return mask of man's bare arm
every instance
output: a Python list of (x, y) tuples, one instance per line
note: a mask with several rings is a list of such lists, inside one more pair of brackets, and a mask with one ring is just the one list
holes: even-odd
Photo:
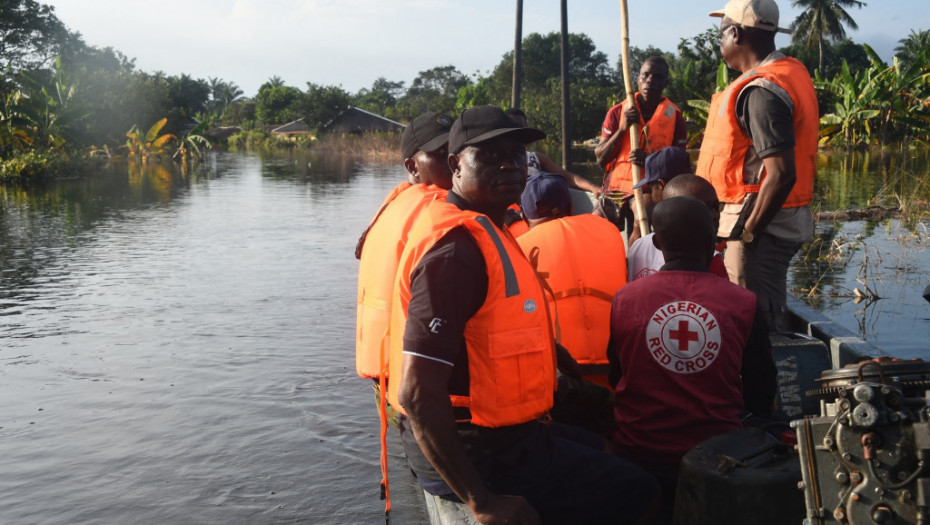
[(417, 442), (425, 456), (459, 498), (468, 505), (479, 522), (487, 524), (507, 523), (539, 525), (540, 519), (536, 512), (522, 497), (497, 495), (488, 490), (468, 458), (458, 436), (447, 386), (452, 369), (449, 365), (421, 357), (405, 354), (403, 360), (403, 378), (398, 395), (400, 404), (406, 412), (411, 423)]
[(570, 186), (581, 190), (590, 192), (597, 196), (599, 195), (600, 189), (586, 179), (576, 174), (566, 171), (546, 156), (538, 152), (535, 154), (539, 160), (541, 171), (558, 174), (565, 178)]
[(618, 129), (613, 132), (610, 136), (606, 138), (602, 135), (598, 144), (595, 148), (595, 154), (596, 160), (600, 166), (606, 169), (608, 165), (617, 155), (620, 137), (625, 136), (632, 123), (639, 122), (639, 114), (635, 107), (625, 110), (619, 124)]

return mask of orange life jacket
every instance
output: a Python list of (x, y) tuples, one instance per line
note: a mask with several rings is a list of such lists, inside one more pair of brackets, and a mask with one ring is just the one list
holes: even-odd
[(498, 427), (523, 423), (537, 418), (551, 409), (556, 382), (554, 345), (549, 326), (549, 316), (542, 287), (535, 272), (512, 236), (496, 227), (487, 216), (471, 211), (464, 211), (446, 201), (435, 201), (427, 207), (411, 234), (400, 263), (393, 307), (389, 366), (391, 379), (388, 386), (388, 399), (394, 408), (402, 412), (397, 395), (402, 381), (402, 355), (403, 335), (410, 298), (410, 276), (424, 254), (454, 227), (463, 226), (474, 239), (484, 257), (488, 274), (488, 293), (484, 304), (466, 324), (464, 333), (468, 355), (469, 377), (469, 396), (449, 395), (452, 406), (470, 408), (471, 423), (487, 427)]
[(546, 282), (554, 304), (552, 318), (557, 341), (566, 347), (580, 365), (608, 364), (606, 352), (609, 337), (610, 310), (615, 292), (626, 283), (627, 269), (623, 239), (618, 229), (604, 218), (589, 214), (563, 217), (537, 225), (516, 240), (534, 265), (541, 278)]
[[(357, 303), (356, 348), (356, 365), (358, 376), (375, 378), (379, 376), (384, 368), (382, 361), (382, 346), (389, 343), (388, 332), (390, 321), (390, 310), (397, 267), (409, 233), (422, 210), (433, 200), (446, 198), (447, 191), (431, 185), (403, 183), (393, 190), (375, 217), (359, 246), (360, 256)], [(389, 356), (385, 347), (384, 357)]]
[[(680, 113), (679, 108), (667, 98), (663, 97), (648, 123), (643, 120), (642, 111), (635, 95), (634, 102), (640, 113), (639, 132), (639, 148), (645, 150), (647, 155), (673, 145), (676, 122), (676, 115)], [(631, 147), (630, 141), (628, 137), (620, 139), (620, 148), (614, 160), (606, 167), (606, 191), (620, 191), (629, 194), (633, 194), (632, 167), (629, 158)], [(628, 106), (628, 101), (623, 101), (620, 111), (621, 116)]]
[(708, 115), (707, 125), (695, 173), (711, 182), (720, 201), (726, 203), (741, 203), (747, 193), (757, 193), (765, 176), (764, 170), (759, 180), (755, 180), (756, 173), (744, 173), (744, 162), (748, 148), (753, 145), (737, 120), (735, 108), (739, 93), (750, 82), (760, 77), (772, 81), (787, 91), (794, 105), (793, 124), (795, 139), (795, 158), (796, 182), (782, 208), (793, 208), (807, 205), (812, 199), (818, 141), (819, 123), (818, 105), (812, 81), (804, 65), (792, 58), (787, 57), (763, 66), (754, 68), (744, 73), (730, 84), (723, 92), (713, 95)]

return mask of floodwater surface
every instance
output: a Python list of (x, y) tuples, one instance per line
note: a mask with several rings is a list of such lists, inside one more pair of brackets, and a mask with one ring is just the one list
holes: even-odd
[[(89, 179), (62, 182), (44, 189), (3, 190), (0, 217), (0, 400), (0, 524), (156, 523), (160, 524), (383, 523), (383, 502), (379, 501), (378, 425), (371, 385), (354, 373), (355, 241), (382, 198), (396, 182), (397, 170), (375, 165), (307, 165), (307, 161), (211, 153), (205, 166), (184, 178), (169, 169), (152, 167), (139, 174), (122, 167)], [(424, 523), (409, 472), (400, 467), (400, 449), (392, 442), (395, 523)]]
[[(353, 256), (356, 241), (386, 193), (404, 177), (400, 164), (373, 164), (305, 156), (269, 157), (211, 152), (204, 163), (183, 177), (174, 167), (151, 166), (139, 171), (120, 165), (89, 178), (59, 182), (31, 190), (0, 188), (0, 524), (144, 523), (148, 524), (383, 523), (384, 504), (379, 499), (378, 424), (370, 381), (357, 378), (354, 368), (354, 336), (357, 263)], [(867, 278), (887, 298), (872, 303), (861, 324), (870, 339), (893, 353), (896, 346), (914, 355), (928, 356), (930, 304), (891, 302), (926, 286), (929, 264), (922, 225), (895, 230), (897, 222), (833, 224), (833, 239), (848, 239), (859, 247), (827, 265), (792, 270), (792, 287), (799, 290), (819, 284), (819, 304), (854, 331), (860, 327), (851, 298), (838, 297), (856, 285), (857, 257), (882, 250), (878, 270)], [(392, 431), (390, 448), (393, 523), (426, 523), (420, 499)], [(901, 251), (898, 230), (915, 238)], [(842, 180), (820, 190), (834, 197)]]

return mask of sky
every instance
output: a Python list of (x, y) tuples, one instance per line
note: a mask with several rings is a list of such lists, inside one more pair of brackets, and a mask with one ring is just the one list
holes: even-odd
[[(419, 72), (450, 64), (466, 75), (487, 75), (514, 46), (515, 2), (504, 0), (159, 0), (38, 0), (53, 6), (59, 19), (93, 46), (111, 47), (136, 60), (136, 69), (205, 79), (215, 77), (236, 83), (250, 98), (271, 76), (279, 76), (289, 85), (304, 90), (307, 82), (340, 86), (351, 94), (368, 87), (379, 77), (409, 85)], [(720, 21), (706, 14), (724, 6), (727, 0), (629, 0), (630, 45), (643, 48), (651, 45), (675, 53), (680, 39), (695, 36)], [(870, 45), (888, 62), (898, 42), (913, 30), (930, 29), (930, 9), (926, 0), (866, 0), (866, 8), (848, 10), (859, 26), (859, 31), (846, 31), (852, 40)], [(622, 49), (620, 0), (569, 0), (568, 5), (568, 30), (587, 34), (615, 67)], [(560, 0), (523, 0), (523, 35), (560, 31)], [(785, 0), (779, 0), (782, 27), (786, 27), (801, 12)], [(790, 44), (789, 35), (778, 35), (776, 45), (780, 47)]]

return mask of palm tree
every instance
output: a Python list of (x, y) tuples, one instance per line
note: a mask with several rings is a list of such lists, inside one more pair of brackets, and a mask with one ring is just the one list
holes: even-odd
[(930, 59), (930, 30), (912, 30), (910, 35), (906, 38), (899, 40), (899, 44), (894, 50), (896, 55), (905, 67), (909, 66), (916, 62), (922, 57), (926, 60)]
[(802, 12), (790, 25), (793, 43), (802, 44), (809, 49), (815, 42), (818, 46), (819, 58), (818, 71), (823, 69), (823, 47), (826, 40), (838, 41), (846, 38), (845, 25), (854, 30), (858, 29), (857, 24), (844, 8), (855, 7), (861, 8), (867, 4), (858, 0), (794, 0), (792, 6), (796, 8), (803, 8)]

